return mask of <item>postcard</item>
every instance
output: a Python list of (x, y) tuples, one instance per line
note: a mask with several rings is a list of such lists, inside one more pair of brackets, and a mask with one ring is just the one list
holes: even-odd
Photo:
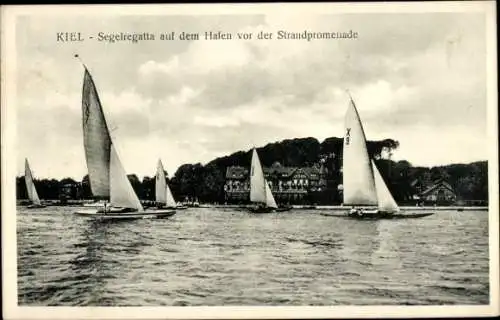
[(10, 319), (246, 319), (491, 316), (499, 313), (498, 99), (497, 95), (496, 4), (489, 1), (456, 2), (215, 4), (2, 6), (1, 68), (3, 317)]

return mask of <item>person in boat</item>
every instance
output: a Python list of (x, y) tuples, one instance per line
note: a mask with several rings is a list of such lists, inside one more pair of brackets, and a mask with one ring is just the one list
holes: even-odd
[(256, 203), (253, 208), (253, 209), (257, 211), (265, 208), (266, 207), (265, 204), (261, 203)]
[(360, 209), (356, 208), (353, 206), (350, 211), (349, 214), (349, 215), (354, 216), (352, 215), (358, 216), (362, 216), (362, 211)]
[(103, 205), (102, 213), (106, 214), (107, 212), (107, 202), (105, 201), (104, 200)]

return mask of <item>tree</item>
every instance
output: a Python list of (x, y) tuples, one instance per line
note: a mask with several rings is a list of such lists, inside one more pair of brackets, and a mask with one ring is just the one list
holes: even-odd
[(82, 178), (82, 197), (85, 199), (89, 199), (93, 198), (93, 194), (92, 194), (90, 182), (88, 174)]
[(128, 174), (127, 177), (131, 184), (135, 192), (138, 196), (140, 198), (142, 198), (144, 192), (143, 191), (142, 185), (139, 179), (136, 174)]

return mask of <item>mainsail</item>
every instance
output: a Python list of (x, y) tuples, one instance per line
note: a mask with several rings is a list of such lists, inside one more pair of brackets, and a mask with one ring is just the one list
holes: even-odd
[(155, 185), (155, 199), (157, 203), (159, 203), (166, 204), (167, 200), (167, 195), (165, 191), (167, 186), (166, 183), (166, 179), (163, 166), (160, 159), (159, 159), (157, 167), (157, 171)]
[(85, 70), (82, 95), (83, 131), (85, 152), (91, 189), (94, 196), (101, 198), (109, 198), (111, 206), (130, 208), (140, 211), (144, 210), (128, 178), (111, 139), (99, 97), (93, 80), (86, 67)]
[(373, 172), (370, 162), (366, 144), (366, 140), (363, 128), (354, 102), (351, 97), (349, 106), (345, 116), (345, 133), (343, 149), (343, 202), (345, 205), (360, 206), (373, 206), (377, 205), (377, 196)]
[(373, 160), (371, 161), (374, 174), (374, 178), (376, 189), (377, 194), (378, 206), (379, 210), (386, 212), (399, 212), (399, 208), (396, 202), (390, 192), (380, 173), (375, 164)]
[(111, 144), (111, 139), (104, 115), (99, 97), (93, 80), (87, 69), (85, 68), (82, 97), (83, 131), (85, 153), (91, 190), (94, 197), (110, 199), (110, 166)]
[(161, 160), (158, 161), (156, 180), (155, 188), (156, 202), (160, 203), (165, 204), (169, 207), (175, 207), (177, 204), (167, 183), (166, 182), (166, 178), (163, 166)]
[(262, 167), (259, 158), (254, 147), (252, 155), (250, 175), (250, 201), (258, 203), (266, 203), (266, 183)]
[(29, 200), (34, 204), (38, 205), (42, 205), (40, 200), (34, 184), (33, 177), (30, 169), (29, 164), (27, 159), (25, 159), (25, 181)]
[(265, 179), (262, 167), (257, 153), (254, 147), (252, 155), (251, 167), (250, 178), (250, 201), (258, 203), (265, 203), (267, 207), (274, 208), (278, 208), (278, 207), (267, 182)]

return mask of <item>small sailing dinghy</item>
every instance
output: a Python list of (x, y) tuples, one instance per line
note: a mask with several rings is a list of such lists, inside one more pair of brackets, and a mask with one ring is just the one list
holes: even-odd
[(27, 193), (30, 203), (27, 207), (28, 208), (42, 208), (46, 207), (46, 206), (42, 204), (37, 192), (34, 182), (31, 170), (27, 159), (25, 159), (25, 180), (27, 191)]
[(423, 213), (408, 215), (397, 214), (401, 211), (385, 183), (373, 160), (370, 160), (367, 149), (366, 138), (362, 124), (359, 115), (352, 97), (350, 97), (350, 103), (345, 116), (345, 134), (343, 148), (343, 205), (353, 207), (347, 214), (348, 217), (363, 219), (412, 218), (428, 216), (434, 213)]
[(257, 152), (255, 148), (253, 148), (252, 158), (251, 162), (250, 179), (250, 200), (254, 205), (249, 208), (251, 212), (256, 213), (261, 213), (280, 212), (287, 211), (291, 210), (291, 207), (278, 207), (271, 190), (264, 176), (263, 170)]
[(178, 205), (174, 198), (166, 179), (164, 168), (162, 164), (161, 160), (158, 160), (157, 171), (155, 185), (155, 197), (157, 208), (162, 209), (170, 209), (183, 210), (187, 209), (187, 206)]
[(101, 104), (94, 82), (87, 68), (84, 64), (84, 74), (82, 98), (82, 108), (83, 114), (82, 121), (83, 127), (84, 147), (91, 191), (94, 197), (105, 201), (102, 207), (78, 211), (74, 214), (105, 220), (139, 219), (148, 218), (160, 218), (175, 215), (175, 210), (145, 210), (138, 198), (128, 178), (120, 160), (110, 135)]

